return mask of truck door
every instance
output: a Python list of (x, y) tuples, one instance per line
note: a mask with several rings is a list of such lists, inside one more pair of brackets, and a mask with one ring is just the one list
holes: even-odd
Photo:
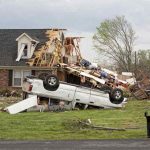
[(75, 99), (77, 103), (88, 104), (90, 99), (90, 95), (91, 89), (90, 88), (82, 87), (77, 87), (75, 95)]
[(107, 94), (102, 91), (94, 89), (91, 89), (90, 99), (89, 104), (96, 106), (105, 106), (108, 101), (109, 103), (109, 96), (108, 92)]

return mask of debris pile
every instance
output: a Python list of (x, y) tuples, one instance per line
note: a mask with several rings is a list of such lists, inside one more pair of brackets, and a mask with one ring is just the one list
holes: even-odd
[[(130, 86), (130, 91), (136, 99), (149, 99), (150, 97), (150, 80), (146, 75), (141, 72), (140, 71), (139, 77), (141, 78), (139, 82), (138, 80), (134, 85)], [(137, 79), (139, 79), (138, 76)]]
[[(119, 79), (120, 76), (115, 72), (112, 71), (105, 68), (100, 68), (102, 67), (96, 64), (97, 63), (92, 63), (87, 60), (83, 59), (81, 59), (80, 64), (72, 65), (73, 66), (65, 65), (64, 66), (62, 65), (61, 67), (64, 67), (68, 74), (72, 74), (81, 78), (81, 85), (90, 87), (94, 88), (98, 88), (102, 90), (102, 89), (106, 90), (110, 90), (116, 88), (120, 88), (120, 89), (128, 91), (129, 90), (129, 86), (134, 83), (135, 81), (136, 80), (132, 77), (127, 79), (128, 80), (123, 80)], [(132, 79), (132, 83), (131, 82)]]
[[(41, 42), (36, 44), (38, 44), (38, 48), (33, 51), (33, 56), (28, 60), (27, 64), (30, 66), (41, 67), (46, 67), (50, 69), (55, 69), (57, 73), (60, 71), (64, 72), (64, 74), (76, 76), (75, 77), (81, 80), (78, 82), (79, 83), (78, 84), (106, 91), (110, 91), (113, 89), (118, 88), (122, 90), (129, 91), (137, 98), (140, 99), (144, 99), (149, 97), (149, 81), (144, 81), (145, 79), (141, 81), (136, 83), (136, 79), (134, 78), (134, 74), (130, 72), (123, 72), (122, 75), (117, 74), (117, 73), (102, 67), (85, 59), (82, 57), (79, 44), (82, 37), (73, 37), (71, 36), (65, 37), (64, 31), (66, 31), (66, 29), (48, 29), (45, 34), (46, 38), (47, 36), (47, 41), (45, 42), (39, 41)], [(45, 76), (41, 78), (46, 78), (44, 77), (48, 75), (45, 72)], [(66, 77), (62, 77), (62, 79), (66, 80)], [(78, 83), (74, 80), (73, 84)], [(70, 80), (65, 82), (70, 82), (71, 84)]]
[(68, 74), (69, 75), (73, 75), (79, 77), (77, 78), (81, 78), (80, 83), (81, 85), (96, 88), (107, 90), (110, 90), (115, 88), (119, 88), (123, 90), (129, 91), (129, 86), (135, 83), (135, 78), (133, 78), (133, 74), (131, 73), (125, 73), (121, 75), (119, 75), (116, 73), (105, 68), (103, 68), (95, 63), (92, 63), (82, 57), (80, 50), (79, 42), (82, 37), (65, 37), (64, 33), (62, 32), (66, 30), (67, 29), (50, 29), (45, 33), (48, 38), (48, 40), (46, 43), (42, 43), (40, 48), (35, 50), (33, 54), (33, 57), (26, 63), (31, 66), (35, 66), (53, 68), (57, 69), (57, 71), (62, 70)]

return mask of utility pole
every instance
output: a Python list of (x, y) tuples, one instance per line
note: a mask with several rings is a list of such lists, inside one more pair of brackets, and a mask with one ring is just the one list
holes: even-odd
[(136, 75), (137, 71), (137, 54), (135, 50), (135, 68), (134, 73), (136, 78), (137, 77), (137, 73)]

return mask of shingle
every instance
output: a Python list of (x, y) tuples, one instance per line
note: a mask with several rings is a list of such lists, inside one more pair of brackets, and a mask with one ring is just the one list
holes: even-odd
[(27, 60), (23, 59), (18, 62), (16, 62), (17, 54), (17, 50), (18, 50), (16, 38), (20, 36), (22, 33), (26, 33), (34, 39), (38, 39), (39, 43), (40, 42), (37, 46), (38, 49), (44, 42), (48, 41), (48, 37), (47, 39), (45, 32), (49, 29), (0, 29), (0, 66), (26, 66), (26, 64)]

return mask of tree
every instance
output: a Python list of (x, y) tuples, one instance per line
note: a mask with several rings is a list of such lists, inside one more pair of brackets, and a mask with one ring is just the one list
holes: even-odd
[(96, 34), (93, 36), (94, 46), (100, 53), (112, 59), (113, 59), (116, 64), (119, 71), (132, 71), (132, 60), (133, 48), (135, 40), (135, 33), (131, 26), (127, 21), (124, 16), (119, 17), (117, 16), (116, 18), (109, 20), (110, 19), (105, 20), (101, 23), (99, 27), (96, 28), (97, 30)]
[(137, 56), (136, 64), (137, 66), (135, 67), (139, 69), (137, 70), (141, 70), (145, 75), (150, 76), (150, 50), (148, 49), (146, 50), (140, 50), (137, 52)]

